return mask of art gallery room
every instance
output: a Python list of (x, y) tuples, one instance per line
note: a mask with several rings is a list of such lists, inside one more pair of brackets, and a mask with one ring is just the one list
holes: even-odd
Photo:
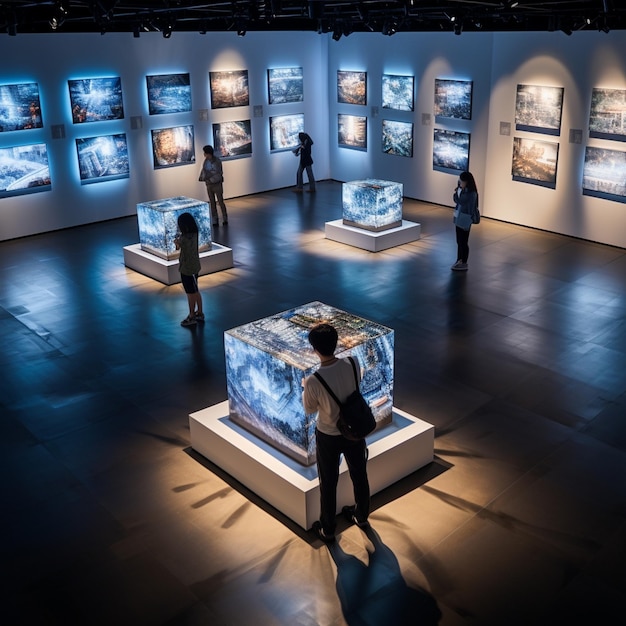
[[(616, 0), (534, 2), (241, 0), (198, 3), (180, 2), (3, 2), (0, 6), (0, 427), (2, 482), (2, 616), (8, 625), (169, 626), (533, 626), (617, 624), (626, 604), (626, 9)], [(368, 437), (369, 526), (359, 527), (341, 511), (355, 501), (345, 460), (340, 467), (335, 540), (326, 544), (311, 528), (321, 512), (315, 450), (315, 414), (304, 413), (302, 382), (320, 366), (307, 334), (319, 322), (331, 322), (339, 331), (338, 357), (354, 356), (361, 368), (361, 389), (378, 425)], [(189, 312), (174, 242), (178, 215), (193, 214), (199, 226), (203, 322), (180, 325)], [(470, 227), (468, 264), (459, 272), (453, 195), (464, 170), (476, 179), (481, 220)], [(206, 184), (199, 179), (207, 144), (222, 161), (227, 223), (211, 217)], [(314, 178), (297, 188), (299, 132), (311, 136)]]

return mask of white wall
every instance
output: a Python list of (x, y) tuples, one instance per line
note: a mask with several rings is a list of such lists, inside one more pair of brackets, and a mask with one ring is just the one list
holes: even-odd
[[(471, 132), (470, 166), (481, 190), (481, 210), (486, 216), (626, 248), (626, 205), (582, 194), (582, 173), (585, 145), (626, 150), (619, 142), (588, 138), (588, 118), (592, 87), (626, 88), (626, 32), (614, 31), (608, 34), (599, 32), (551, 33), (399, 33), (389, 38), (377, 33), (355, 33), (336, 42), (315, 32), (249, 33), (241, 39), (233, 33), (175, 33), (167, 41), (158, 33), (147, 33), (136, 39), (130, 34), (83, 35), (57, 34), (0, 37), (0, 57), (12, 61), (3, 65), (0, 83), (39, 82), (45, 128), (0, 134), (0, 147), (45, 142), (48, 147), (53, 185), (51, 191), (0, 199), (0, 240), (133, 214), (138, 202), (177, 195), (204, 198), (204, 188), (196, 181), (204, 143), (211, 143), (211, 124), (218, 121), (252, 119), (253, 156), (225, 162), (225, 196), (232, 197), (293, 185), (297, 161), (290, 152), (269, 154), (268, 117), (276, 114), (304, 112), (307, 131), (314, 137), (315, 177), (346, 181), (372, 176), (402, 182), (406, 196), (449, 206), (456, 175), (432, 170), (433, 127)], [(543, 136), (514, 130), (514, 110), (517, 83), (565, 87), (561, 136), (542, 138), (560, 143), (556, 188), (552, 189), (511, 180), (512, 138)], [(125, 120), (76, 127), (71, 123), (67, 79), (95, 76), (121, 76), (124, 94)], [(74, 138), (124, 131), (128, 136), (131, 170), (130, 179), (80, 186)], [(146, 74), (190, 72), (193, 92), (193, 112), (173, 115), (147, 116)], [(149, 129), (190, 123), (195, 127), (197, 165), (153, 170)], [(432, 117), (435, 78), (472, 79), (474, 87), (472, 121), (443, 120)], [(208, 71), (249, 69), (250, 107), (210, 110)], [(304, 67), (304, 103), (268, 106), (266, 88), (266, 68), (300, 66)], [(381, 77), (383, 73), (415, 75), (416, 101), (413, 113), (381, 109)], [(414, 155), (412, 159), (381, 153), (381, 119), (414, 122)], [(336, 103), (336, 70), (367, 70), (369, 103), (363, 107)], [(368, 117), (368, 149), (366, 153), (337, 146), (337, 113), (352, 113)], [(51, 125), (65, 124), (66, 139), (51, 139)], [(583, 143), (569, 144), (569, 129), (583, 129)], [(500, 121), (512, 124), (511, 136), (500, 135)], [(130, 119), (141, 115), (143, 128), (132, 131)], [(263, 117), (253, 117), (253, 106), (263, 105)], [(200, 121), (201, 109), (208, 109), (209, 121)], [(423, 115), (430, 115), (430, 124), (423, 124)]]
[[(44, 126), (40, 129), (0, 133), (0, 148), (46, 142), (52, 180), (52, 190), (0, 199), (0, 240), (7, 239), (135, 214), (137, 203), (160, 198), (182, 195), (206, 199), (206, 189), (197, 181), (204, 144), (212, 143), (212, 124), (221, 121), (250, 119), (252, 124), (253, 152), (251, 157), (224, 162), (226, 198), (295, 184), (297, 160), (291, 152), (269, 153), (269, 115), (304, 113), (306, 131), (316, 138), (316, 152), (328, 155), (326, 103), (329, 97), (326, 91), (327, 61), (325, 39), (314, 33), (299, 32), (276, 35), (249, 32), (245, 37), (237, 37), (235, 33), (174, 33), (169, 40), (158, 33), (143, 33), (139, 39), (127, 33), (23, 35), (0, 38), (0, 58), (9, 59), (0, 72), (0, 84), (38, 82)], [(122, 132), (127, 134), (131, 178), (86, 185), (80, 185), (75, 138)], [(120, 76), (122, 83), (125, 117), (121, 120), (72, 125), (67, 79), (86, 78), (94, 76)], [(151, 116), (147, 114), (146, 74), (190, 73), (193, 112)], [(196, 164), (155, 170), (152, 163), (151, 129), (194, 124)], [(250, 106), (210, 110), (209, 71), (247, 69), (249, 73)], [(267, 98), (267, 68), (304, 67), (304, 102), (269, 106)], [(330, 178), (327, 158), (316, 159), (316, 175), (320, 178)], [(51, 126), (65, 125), (65, 139), (52, 139)], [(142, 116), (142, 129), (131, 129), (131, 117)], [(263, 117), (254, 117), (253, 108), (257, 105), (263, 105)], [(209, 111), (209, 121), (200, 121), (201, 109)]]
[[(601, 32), (575, 32), (570, 38), (559, 32), (522, 34), (516, 33), (501, 34), (494, 37), (487, 171), (482, 199), (483, 211), (488, 216), (507, 221), (626, 248), (626, 204), (582, 195), (582, 180), (585, 149), (586, 145), (626, 151), (621, 142), (590, 139), (588, 129), (592, 87), (626, 89), (626, 33), (613, 31), (608, 34)], [(516, 84), (544, 85), (564, 87), (564, 100), (560, 137), (552, 137), (514, 130)], [(559, 142), (559, 149), (556, 188), (552, 189), (513, 181), (511, 175), (513, 136), (542, 139)], [(583, 141), (579, 144), (569, 142), (570, 129), (582, 130)], [(501, 121), (511, 123), (511, 136), (501, 136), (498, 129)]]

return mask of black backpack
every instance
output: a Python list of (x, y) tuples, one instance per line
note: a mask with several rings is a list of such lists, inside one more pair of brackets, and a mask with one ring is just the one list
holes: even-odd
[(340, 402), (337, 397), (319, 373), (315, 371), (315, 375), (330, 395), (340, 408), (339, 418), (337, 422), (337, 426), (343, 436), (352, 441), (358, 441), (363, 439), (375, 429), (376, 423), (374, 416), (369, 405), (360, 392), (355, 362), (352, 357), (347, 357), (352, 364), (355, 380), (355, 390), (348, 397), (344, 403)]

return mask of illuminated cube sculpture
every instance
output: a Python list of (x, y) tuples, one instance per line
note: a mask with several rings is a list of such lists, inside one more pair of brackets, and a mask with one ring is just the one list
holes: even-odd
[(373, 179), (367, 179), (342, 183), (343, 224), (377, 232), (401, 226), (402, 222), (403, 187), (402, 183)]
[(315, 463), (315, 429), (316, 415), (306, 415), (302, 403), (302, 380), (319, 368), (319, 361), (308, 341), (308, 332), (316, 324), (323, 322), (331, 323), (338, 330), (339, 340), (336, 352), (337, 357), (353, 356), (360, 366), (362, 377), (360, 390), (372, 408), (378, 425), (390, 423), (392, 418), (394, 367), (394, 330), (318, 302), (314, 302), (228, 330), (224, 334), (229, 416), (231, 420), (304, 465)]
[(211, 217), (208, 203), (195, 199), (182, 196), (146, 202), (137, 204), (137, 215), (141, 249), (167, 260), (177, 259), (179, 255), (174, 242), (178, 230), (177, 219), (183, 213), (188, 212), (195, 218), (199, 232), (199, 252), (211, 251)]

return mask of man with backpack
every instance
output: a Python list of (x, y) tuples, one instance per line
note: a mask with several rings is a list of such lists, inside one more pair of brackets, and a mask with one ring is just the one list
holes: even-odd
[[(303, 403), (306, 414), (318, 413), (316, 432), (316, 445), (317, 465), (320, 489), (320, 520), (313, 525), (313, 530), (323, 542), (332, 543), (335, 539), (335, 522), (337, 503), (336, 495), (341, 454), (345, 457), (354, 491), (355, 507), (343, 507), (343, 514), (361, 528), (367, 528), (370, 503), (370, 492), (367, 474), (367, 446), (364, 438), (354, 441), (343, 436), (337, 425), (341, 408), (329, 394), (316, 376), (312, 374), (303, 381)], [(338, 340), (337, 330), (330, 324), (323, 323), (315, 326), (309, 332), (308, 339), (320, 361), (318, 373), (342, 403), (355, 391), (355, 371), (358, 372), (356, 383), (357, 387), (360, 376), (359, 368), (354, 369), (350, 359), (340, 359), (334, 356)]]

